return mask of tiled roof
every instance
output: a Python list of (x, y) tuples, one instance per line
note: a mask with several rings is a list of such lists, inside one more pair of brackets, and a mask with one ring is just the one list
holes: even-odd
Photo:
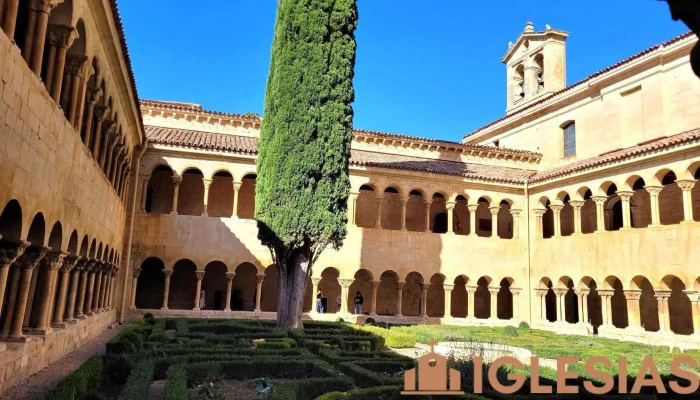
[(565, 165), (551, 169), (539, 172), (532, 176), (530, 180), (533, 183), (561, 176), (594, 168), (603, 165), (625, 160), (639, 156), (658, 150), (692, 142), (700, 142), (700, 128), (695, 129), (671, 136), (663, 137), (625, 149), (621, 149), (602, 154), (598, 156), (578, 161)]
[(135, 81), (135, 78), (129, 53), (126, 41), (126, 39), (120, 14), (118, 10), (117, 0), (110, 0), (110, 4), (113, 16), (118, 33), (123, 55), (124, 55), (125, 61), (127, 67), (131, 85), (137, 107), (136, 107), (141, 130), (144, 131), (144, 126), (143, 119), (140, 107), (138, 106), (139, 102), (138, 93)]
[(186, 113), (193, 113), (198, 114), (241, 119), (253, 122), (260, 123), (261, 119), (258, 115), (248, 115), (232, 113), (228, 113), (206, 110), (199, 104), (173, 101), (147, 100), (141, 100), (141, 106), (147, 108), (154, 108)]
[(695, 35), (690, 31), (682, 35), (677, 36), (663, 43), (653, 46), (625, 59), (596, 72), (581, 80), (561, 90), (544, 97), (543, 98), (498, 119), (490, 123), (479, 128), (464, 136), (466, 138), (505, 120), (520, 114), (527, 110), (538, 106), (548, 101), (590, 81), (595, 78), (629, 63), (657, 50), (688, 38)]
[[(354, 165), (383, 168), (398, 169), (450, 175), (508, 183), (522, 183), (526, 177), (532, 175), (535, 171), (514, 168), (457, 162), (455, 161), (429, 159), (358, 150), (352, 150), (350, 163)], [(146, 126), (146, 134), (149, 142), (156, 144), (235, 152), (253, 155), (257, 154), (258, 138), (188, 130), (150, 126)]]

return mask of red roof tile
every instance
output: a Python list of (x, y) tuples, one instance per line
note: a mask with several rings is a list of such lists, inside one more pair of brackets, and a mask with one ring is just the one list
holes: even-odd
[(651, 152), (657, 150), (672, 147), (677, 145), (695, 142), (700, 142), (700, 128), (688, 131), (668, 137), (664, 137), (648, 142), (624, 149), (617, 150), (594, 157), (578, 161), (565, 165), (551, 169), (539, 172), (531, 177), (530, 181), (534, 183), (561, 176), (594, 168), (600, 166), (637, 157)]
[(675, 37), (663, 43), (653, 46), (625, 59), (596, 72), (581, 80), (559, 91), (553, 93), (543, 98), (513, 112), (504, 116), (465, 135), (463, 139), (482, 131), (496, 124), (512, 117), (520, 114), (527, 110), (538, 106), (579, 86), (601, 75), (618, 68), (657, 50), (675, 43), (695, 35), (690, 31), (686, 33)]
[(149, 141), (153, 143), (177, 146), (236, 152), (250, 154), (257, 154), (257, 147), (258, 139), (254, 137), (249, 137), (188, 130), (180, 129), (166, 128), (151, 126), (146, 126), (146, 135)]
[(185, 113), (190, 113), (206, 115), (211, 115), (245, 120), (260, 123), (261, 119), (259, 116), (242, 114), (228, 113), (206, 110), (199, 104), (183, 102), (154, 100), (141, 100), (141, 107), (150, 108), (163, 109), (173, 111), (177, 111)]

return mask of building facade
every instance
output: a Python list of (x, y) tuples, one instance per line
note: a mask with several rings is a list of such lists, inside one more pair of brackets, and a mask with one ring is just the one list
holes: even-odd
[[(411, 323), (506, 326), (525, 322), (538, 329), (649, 342), (674, 340), (688, 346), (700, 346), (700, 187), (694, 183), (700, 176), (700, 82), (693, 74), (687, 58), (697, 38), (689, 33), (641, 52), (572, 85), (566, 85), (566, 32), (551, 28), (537, 32), (530, 23), (503, 57), (508, 84), (506, 115), (455, 143), (358, 129), (353, 132), (348, 235), (341, 249), (327, 249), (313, 268), (305, 298), (308, 319), (363, 318)], [(113, 323), (149, 312), (165, 316), (274, 318), (277, 301), (276, 272), (269, 251), (258, 242), (254, 218), (257, 144), (261, 117), (208, 111), (198, 104), (138, 99), (121, 24), (114, 0), (0, 1), (0, 94), (0, 294), (0, 389), (4, 389), (77, 348)], [(353, 316), (352, 300), (359, 291), (364, 299), (362, 315)], [(325, 313), (318, 313), (312, 305), (319, 290), (326, 303)]]

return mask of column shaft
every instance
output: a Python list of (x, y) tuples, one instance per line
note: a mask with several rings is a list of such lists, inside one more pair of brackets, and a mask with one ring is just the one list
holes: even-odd
[(261, 311), (261, 301), (262, 289), (262, 285), (264, 278), (264, 274), (260, 274), (262, 275), (257, 275), (257, 289), (255, 302), (255, 312), (260, 313)]
[(140, 269), (135, 269), (132, 274), (131, 296), (130, 297), (130, 309), (132, 310), (136, 309), (135, 301), (136, 297), (137, 285), (138, 281), (138, 277), (140, 273)]
[(3, 12), (4, 14), (4, 19), (2, 18), (3, 14), (0, 12), (0, 19), (3, 23), (3, 29), (5, 33), (10, 39), (14, 44), (14, 37), (17, 17), (19, 5), (19, 0), (5, 0)]
[(377, 316), (376, 309), (378, 289), (378, 288), (381, 282), (379, 281), (372, 281), (372, 296), (371, 303), (370, 316)]
[(212, 181), (211, 179), (203, 179), (204, 187), (204, 200), (202, 216), (208, 216), (208, 209), (209, 195), (209, 191)]
[(174, 215), (178, 214), (177, 210), (179, 198), (179, 187), (182, 180), (182, 178), (178, 177), (173, 177), (174, 186), (174, 190), (172, 204), (172, 208), (170, 214)]
[(380, 229), (382, 228), (382, 223), (381, 225), (382, 217), (382, 210), (383, 196), (377, 196), (375, 201), (377, 206), (377, 211), (376, 215), (375, 228)]
[(471, 204), (473, 205), (468, 205), (468, 209), (470, 214), (470, 231), (469, 236), (477, 236), (476, 225), (476, 212), (478, 207), (478, 203), (477, 205)]
[(70, 272), (70, 286), (68, 292), (68, 297), (65, 309), (64, 316), (64, 321), (69, 323), (74, 321), (74, 316), (75, 304), (78, 287), (78, 283), (80, 275), (80, 270), (76, 269)]
[(403, 231), (407, 230), (406, 227), (406, 213), (407, 203), (408, 199), (403, 199), (400, 201), (401, 209), (401, 224), (400, 229)]
[(428, 284), (423, 284), (422, 294), (421, 311), (421, 315), (425, 318), (427, 318), (427, 310), (428, 290), (430, 285)]
[(498, 231), (498, 213), (500, 209), (500, 206), (496, 207), (492, 207), (489, 209), (491, 213), (492, 217), (492, 228), (491, 237), (494, 238), (499, 238)]
[(88, 268), (85, 263), (83, 269), (80, 274), (80, 278), (79, 289), (77, 295), (77, 305), (75, 313), (75, 318), (80, 319), (84, 319), (84, 307), (88, 277), (88, 271), (84, 268)]
[(47, 32), (49, 15), (48, 10), (43, 10), (39, 11), (34, 11), (37, 13), (36, 18), (36, 24), (32, 49), (30, 67), (37, 76), (40, 76), (44, 52), (45, 40)]
[(500, 288), (498, 287), (489, 287), (488, 290), (490, 294), (490, 319), (494, 320), (498, 319), (497, 314), (498, 313), (497, 302), (498, 293)]
[(195, 306), (193, 309), (194, 311), (198, 311), (202, 308), (200, 308), (201, 292), (201, 284), (205, 271), (196, 271), (197, 281), (196, 293), (195, 302)]
[(232, 282), (234, 278), (235, 274), (235, 273), (228, 272), (226, 273), (227, 277), (227, 282), (226, 301), (224, 311), (231, 311), (231, 306), (230, 308), (231, 302), (232, 286)]
[(477, 287), (478, 286), (473, 286), (469, 285), (465, 288), (468, 294), (467, 309), (468, 307), (467, 318), (473, 319), (476, 318), (475, 311), (475, 294)]
[(445, 296), (445, 300), (444, 302), (445, 306), (444, 315), (445, 318), (450, 318), (452, 317), (451, 308), (451, 299), (452, 291), (454, 287), (454, 285), (444, 285)]
[(446, 202), (447, 220), (447, 233), (450, 234), (454, 234), (454, 214), (455, 202), (448, 202), (447, 204)]
[(398, 282), (398, 290), (397, 309), (397, 313), (394, 315), (398, 317), (403, 317), (402, 310), (402, 293), (405, 282)]
[(695, 184), (695, 180), (677, 180), (676, 182), (682, 191), (682, 197), (684, 213), (684, 218), (683, 222), (686, 223), (693, 222), (694, 218), (693, 213), (692, 194), (692, 190)]
[[(173, 270), (163, 270), (165, 276), (164, 283), (164, 292), (162, 305), (161, 310), (168, 310), (168, 304), (170, 284), (170, 278), (173, 272)], [(135, 296), (135, 290), (136, 286), (134, 284), (134, 298)], [(198, 294), (197, 297), (199, 297)], [(197, 303), (198, 305), (198, 300)]]

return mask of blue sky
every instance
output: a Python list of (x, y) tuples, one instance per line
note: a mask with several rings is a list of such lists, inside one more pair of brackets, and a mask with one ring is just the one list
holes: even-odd
[[(354, 126), (359, 128), (457, 141), (465, 134), (503, 115), (505, 110), (505, 66), (500, 62), (509, 41), (514, 41), (525, 26), (528, 11), (537, 31), (547, 25), (570, 32), (567, 42), (567, 83), (571, 84), (594, 72), (642, 50), (688, 31), (683, 23), (671, 21), (666, 2), (654, 0), (511, 0), (497, 2), (469, 0), (358, 0), (360, 19), (356, 34), (358, 45), (355, 82), (356, 96)], [(178, 0), (121, 0), (119, 4), (124, 24), (140, 97), (146, 99), (172, 100), (199, 103), (206, 109), (233, 113), (262, 112), (275, 19), (277, 0), (212, 0), (197, 2)]]

